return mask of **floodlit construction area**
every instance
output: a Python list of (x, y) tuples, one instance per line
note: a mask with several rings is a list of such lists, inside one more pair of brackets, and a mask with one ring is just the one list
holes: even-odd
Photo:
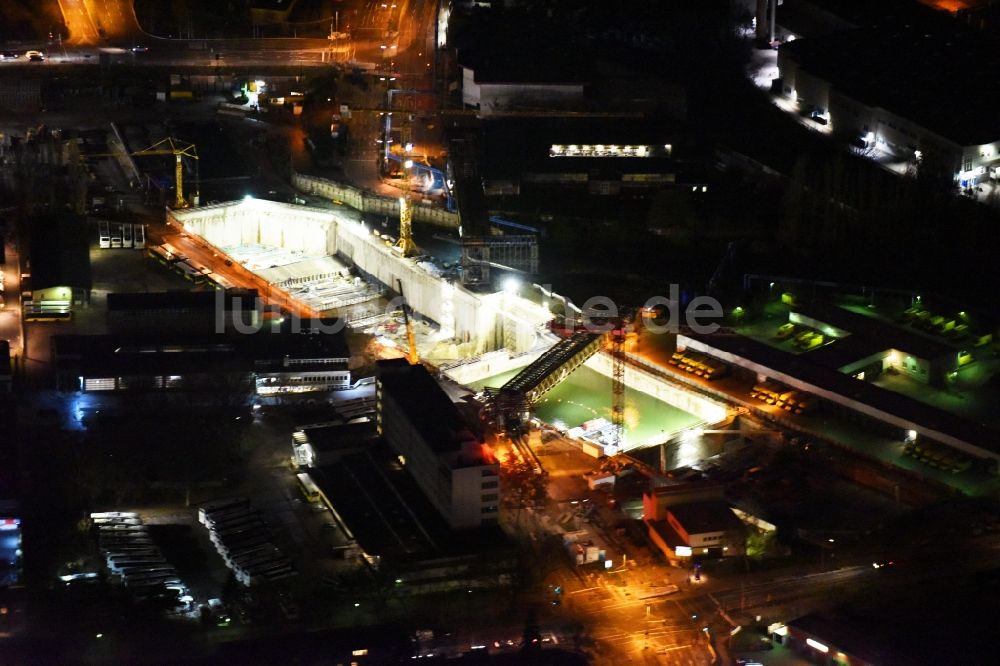
[(370, 300), (385, 289), (394, 292), (402, 282), (407, 303), (416, 315), (432, 324), (436, 333), (433, 346), (427, 352), (429, 360), (454, 360), (504, 348), (519, 354), (548, 345), (544, 325), (552, 318), (548, 309), (508, 291), (476, 293), (444, 278), (427, 261), (402, 257), (361, 220), (360, 213), (345, 206), (329, 210), (249, 198), (238, 201), (168, 212), (168, 223), (204, 240), (232, 261), (246, 261), (245, 267), (293, 299), (318, 309), (354, 318), (338, 309), (351, 305), (363, 309), (369, 319), (373, 316)]
[(268, 283), (287, 292), (290, 296), (324, 314), (345, 314), (349, 321), (356, 317), (341, 311), (345, 308), (372, 301), (382, 295), (382, 289), (351, 274), (350, 267), (331, 256), (307, 256), (301, 251), (257, 245), (241, 245), (221, 248), (225, 253), (262, 278)]
[[(635, 366), (627, 366), (625, 372), (624, 451), (675, 441), (682, 443), (677, 452), (678, 466), (694, 463), (702, 453), (687, 445), (693, 442), (683, 434), (724, 421), (727, 417), (727, 409), (723, 404), (681, 388)], [(612, 359), (607, 353), (597, 353), (536, 401), (531, 410), (536, 418), (579, 439), (599, 443), (596, 434), (610, 424), (612, 405)], [(476, 360), (445, 368), (445, 374), (460, 383), (475, 389), (498, 388), (515, 376), (541, 353), (517, 356), (495, 351)]]

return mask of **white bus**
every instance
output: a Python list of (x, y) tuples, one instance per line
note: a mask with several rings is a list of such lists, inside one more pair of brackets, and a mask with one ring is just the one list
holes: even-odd
[(136, 524), (120, 523), (106, 523), (97, 525), (100, 534), (119, 533), (123, 532), (132, 533), (141, 533), (149, 531), (146, 525), (140, 523)]
[(139, 518), (138, 514), (133, 512), (93, 512), (89, 515), (92, 519), (107, 518)]
[(109, 223), (106, 221), (99, 221), (99, 247), (102, 249), (107, 249), (111, 247), (111, 241), (109, 227)]
[(123, 225), (119, 223), (110, 224), (110, 247), (113, 249), (118, 249), (123, 247)]
[(126, 587), (132, 587), (151, 582), (172, 581), (176, 579), (180, 582), (176, 571), (162, 571), (158, 572), (152, 572), (130, 576), (123, 576), (123, 582)]
[(125, 568), (144, 566), (152, 566), (163, 565), (167, 563), (164, 557), (147, 557), (145, 558), (123, 558), (115, 560), (109, 563), (109, 569), (113, 574), (120, 575)]
[(263, 529), (265, 525), (259, 516), (249, 516), (245, 517), (240, 517), (214, 524), (211, 529), (214, 534), (220, 534), (226, 532), (248, 527), (254, 527)]
[(176, 574), (176, 568), (169, 564), (165, 564), (163, 565), (156, 565), (145, 567), (140, 566), (123, 568), (122, 572), (122, 576), (126, 578), (134, 578), (143, 574), (164, 573), (164, 572)]
[(139, 525), (143, 524), (141, 519), (129, 517), (98, 517), (91, 520), (96, 525), (116, 525), (120, 524), (125, 525)]
[(102, 551), (107, 552), (130, 549), (128, 550), (155, 548), (157, 547), (149, 537), (137, 537), (132, 539), (117, 538), (111, 539), (102, 539), (96, 543)]
[(206, 524), (206, 517), (228, 509), (233, 509), (241, 507), (250, 507), (250, 503), (247, 498), (239, 497), (223, 499), (205, 503), (199, 506), (198, 513), (199, 520), (202, 524)]
[(271, 573), (282, 572), (292, 570), (291, 564), (286, 560), (270, 564), (261, 565), (235, 572), (236, 580), (245, 586), (249, 586), (267, 575)]
[(290, 565), (282, 565), (259, 571), (253, 572), (243, 579), (247, 582), (239, 581), (248, 586), (258, 584), (263, 581), (273, 581), (297, 575), (297, 571)]
[(165, 587), (169, 585), (179, 586), (185, 584), (182, 580), (176, 576), (164, 576), (160, 578), (149, 578), (145, 580), (129, 581), (125, 581), (125, 587), (132, 589), (148, 587), (155, 587), (161, 585)]
[(232, 552), (226, 559), (228, 563), (237, 564), (262, 554), (273, 553), (280, 553), (280, 550), (272, 543), (268, 542), (263, 544), (258, 545)]
[(251, 507), (241, 507), (237, 508), (218, 511), (210, 514), (205, 517), (204, 523), (209, 529), (213, 528), (216, 524), (238, 519), (259, 515), (257, 511)]
[(255, 533), (249, 535), (244, 538), (236, 539), (216, 544), (217, 551), (224, 559), (228, 557), (232, 554), (243, 552), (248, 549), (272, 543), (269, 533)]

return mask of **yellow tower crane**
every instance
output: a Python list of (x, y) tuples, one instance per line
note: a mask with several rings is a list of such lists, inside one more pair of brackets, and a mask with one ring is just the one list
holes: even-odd
[[(187, 157), (195, 160), (195, 199), (199, 198), (198, 157), (195, 144), (182, 141), (168, 136), (145, 149), (127, 154), (131, 156), (149, 156), (170, 155), (175, 157), (175, 208), (186, 208), (190, 204), (184, 199), (183, 176), (183, 158)], [(122, 153), (101, 153), (97, 154), (85, 154), (84, 158), (111, 157), (117, 157)]]
[(167, 137), (142, 150), (129, 154), (133, 156), (171, 155), (175, 157), (175, 208), (185, 208), (189, 205), (183, 194), (183, 157), (188, 157), (196, 161), (196, 176), (195, 199), (199, 198), (197, 171), (198, 156), (195, 144), (181, 141), (171, 137)]
[(404, 257), (411, 256), (417, 249), (412, 237), (412, 200), (410, 186), (410, 170), (414, 164), (408, 157), (404, 162), (404, 179), (405, 195), (399, 198), (400, 216), (400, 230), (399, 237), (394, 246), (394, 250)]

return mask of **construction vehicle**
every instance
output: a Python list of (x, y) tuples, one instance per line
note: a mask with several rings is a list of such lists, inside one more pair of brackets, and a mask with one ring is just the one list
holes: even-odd
[(397, 285), (400, 296), (408, 347), (406, 358), (411, 365), (415, 365), (419, 363), (414, 330), (408, 313), (409, 307), (406, 302), (401, 279), (397, 279)]

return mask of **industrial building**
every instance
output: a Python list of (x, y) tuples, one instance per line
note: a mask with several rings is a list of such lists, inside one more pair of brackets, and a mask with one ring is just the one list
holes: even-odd
[(564, 54), (557, 58), (546, 58), (545, 68), (537, 67), (538, 54), (536, 50), (513, 50), (506, 44), (496, 52), (463, 52), (459, 54), (462, 98), (463, 105), (477, 107), (483, 115), (528, 109), (569, 108), (579, 107), (583, 103), (587, 81), (582, 75), (585, 69)]
[(692, 557), (723, 557), (743, 554), (746, 535), (744, 525), (724, 499), (724, 488), (721, 484), (696, 482), (659, 487), (643, 494), (643, 518), (647, 528), (650, 541), (672, 562), (681, 562)]
[(110, 329), (117, 332), (147, 330), (199, 333), (219, 333), (232, 331), (236, 323), (245, 330), (259, 328), (261, 303), (257, 291), (252, 289), (230, 289), (200, 292), (184, 291), (134, 293), (110, 293), (107, 297), (107, 320)]
[(83, 219), (73, 215), (46, 215), (34, 218), (31, 222), (31, 234), (28, 275), (22, 288), (24, 315), (26, 319), (66, 319), (72, 316), (73, 308), (89, 306), (92, 286), (91, 268), (89, 254), (89, 237)]
[[(860, 320), (825, 309), (801, 311), (798, 320), (822, 326), (824, 318), (855, 328), (855, 332), (831, 343), (828, 350), (822, 347), (804, 352), (740, 335), (704, 335), (688, 332), (677, 336), (677, 348), (699, 352), (730, 365), (737, 376), (747, 379), (750, 386), (761, 386), (770, 380), (818, 402), (818, 407), (828, 414), (840, 415), (850, 422), (860, 421), (868, 426), (868, 432), (879, 433), (897, 442), (918, 441), (953, 454), (944, 458), (964, 457), (994, 471), (1000, 458), (996, 429), (871, 382), (881, 373), (891, 369), (925, 382), (947, 371), (957, 363), (960, 351), (925, 339), (918, 341), (901, 330), (894, 331), (874, 320), (868, 324), (868, 335), (890, 330), (892, 336), (870, 337), (856, 325)], [(969, 468), (964, 462), (944, 465), (953, 472)]]
[(984, 36), (951, 20), (917, 25), (866, 27), (785, 42), (778, 52), (781, 91), (805, 113), (812, 115), (830, 126), (834, 134), (865, 151), (879, 152), (901, 161), (910, 161), (914, 167), (952, 176), (960, 186), (971, 187), (988, 176), (1000, 157), (1000, 126), (994, 119), (1000, 88), (992, 74), (1000, 64), (994, 47)]
[(491, 450), (477, 434), (473, 433), (456, 406), (423, 366), (410, 364), (404, 359), (379, 361), (377, 379), (377, 416), (378, 432), (400, 457), (400, 461), (409, 471), (423, 492), (452, 528), (469, 528), (497, 522), (500, 501), (499, 466)]
[(674, 153), (675, 134), (635, 118), (507, 118), (484, 121), (482, 125), (483, 187), (487, 195), (515, 195), (524, 192), (569, 189), (594, 195), (636, 194), (669, 186), (694, 177), (692, 164), (679, 163)]
[[(53, 359), (57, 375), (57, 388), (66, 391), (154, 391), (177, 390), (214, 393), (246, 393), (247, 399), (254, 395), (271, 396), (340, 389), (351, 386), (351, 374), (348, 368), (349, 352), (342, 332), (333, 332), (334, 326), (330, 321), (323, 330), (315, 322), (295, 320), (247, 334), (192, 334), (178, 333), (94, 335), (59, 335), (52, 338)], [(299, 331), (293, 330), (292, 323), (302, 327)]]

